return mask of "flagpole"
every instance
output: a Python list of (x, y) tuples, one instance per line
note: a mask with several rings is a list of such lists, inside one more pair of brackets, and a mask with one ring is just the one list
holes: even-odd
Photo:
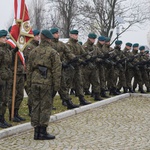
[(17, 64), (18, 56), (16, 51), (15, 55), (15, 59), (14, 70), (14, 76), (13, 85), (12, 98), (12, 102), (11, 115), (11, 119), (15, 118), (14, 117), (14, 108), (15, 102), (16, 88), (16, 80), (17, 68)]

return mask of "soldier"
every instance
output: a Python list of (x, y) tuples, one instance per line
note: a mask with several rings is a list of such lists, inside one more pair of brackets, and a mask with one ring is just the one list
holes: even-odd
[[(12, 94), (11, 91), (12, 75), (11, 65), (12, 63), (12, 54), (10, 50), (9, 51), (9, 46), (6, 44), (7, 40), (6, 35), (7, 37), (7, 31), (5, 30), (0, 30), (0, 127), (2, 128), (6, 128), (12, 126), (12, 125), (6, 122), (4, 117), (6, 112), (7, 105), (9, 102), (10, 94)], [(17, 48), (13, 50), (14, 54), (18, 49)]]
[[(67, 61), (70, 61), (74, 59), (75, 59), (76, 56), (73, 54), (71, 52), (63, 42), (59, 41), (59, 33), (58, 28), (53, 28), (50, 30), (53, 35), (52, 43), (51, 44), (54, 49), (59, 53), (62, 64), (65, 65), (66, 60)], [(67, 73), (67, 66), (64, 66), (62, 68), (61, 78), (61, 82), (60, 89), (58, 92), (62, 100), (62, 105), (68, 106), (67, 107), (67, 109), (72, 109), (78, 107), (80, 106), (78, 105), (73, 104), (72, 100), (71, 102), (71, 97), (69, 97), (69, 93), (68, 92), (66, 83)], [(53, 96), (55, 96), (56, 93), (55, 92)]]
[(84, 61), (83, 60), (82, 56), (87, 57), (87, 54), (80, 44), (78, 42), (78, 30), (71, 30), (70, 33), (69, 37), (70, 36), (69, 40), (66, 44), (71, 51), (75, 56), (79, 56), (80, 59), (79, 59), (78, 63), (74, 65), (74, 68), (70, 68), (68, 76), (68, 83), (67, 81), (68, 85), (70, 83), (72, 84), (69, 86), (73, 85), (72, 83), (74, 82), (75, 89), (76, 91), (76, 95), (79, 97), (80, 105), (86, 105), (91, 103), (89, 102), (87, 102), (84, 97), (83, 89), (82, 72), (80, 64)]
[[(94, 59), (93, 62), (91, 58), (91, 62), (89, 58), (89, 62), (87, 62), (87, 66), (86, 64), (84, 68), (83, 66), (83, 85), (85, 93), (88, 93), (90, 85), (91, 83), (92, 87), (92, 91), (94, 95), (94, 100), (97, 101), (102, 100), (102, 98), (100, 96), (100, 83), (98, 73), (98, 69)], [(97, 56), (98, 54), (98, 49), (94, 44), (97, 37), (98, 36), (94, 33), (90, 33), (88, 34), (88, 38), (86, 42), (87, 43), (84, 43), (83, 47), (85, 51), (91, 55), (91, 57)]]
[(29, 55), (29, 60), (27, 68), (27, 83), (28, 87), (30, 87), (29, 91), (31, 92), (32, 98), (32, 109), (31, 120), (31, 124), (34, 128), (34, 140), (46, 140), (53, 139), (56, 137), (46, 132), (50, 116), (53, 103), (52, 96), (52, 91), (59, 91), (61, 75), (61, 65), (62, 65), (60, 60), (59, 53), (51, 47), (51, 40), (53, 37), (50, 31), (48, 30), (42, 30), (41, 33), (40, 38), (41, 36), (41, 41), (40, 45), (31, 51)]
[[(40, 35), (39, 37), (40, 31), (36, 29), (34, 30), (33, 31), (34, 37), (32, 41), (27, 45), (23, 52), (25, 59), (25, 63), (27, 67), (28, 62), (28, 58), (29, 54), (33, 49), (39, 45)], [(27, 102), (29, 112), (29, 116), (31, 116), (32, 106), (32, 98), (30, 96), (30, 92), (29, 94), (28, 88), (26, 84), (26, 73), (25, 75), (25, 86), (24, 87), (26, 92), (28, 96), (28, 104)]]
[(125, 65), (124, 67), (125, 63), (125, 59), (126, 59), (125, 55), (124, 55), (122, 50), (121, 49), (122, 42), (121, 40), (117, 40), (116, 42), (115, 40), (115, 44), (114, 51), (116, 54), (117, 55), (115, 59), (116, 65), (115, 64), (115, 69), (118, 75), (117, 77), (116, 75), (116, 81), (117, 83), (117, 78), (118, 76), (119, 80), (117, 86), (117, 92), (121, 93), (120, 90), (123, 86), (124, 93), (127, 93), (126, 76), (125, 78)]
[[(106, 94), (106, 89), (107, 91), (106, 86), (106, 69), (104, 65), (104, 61), (102, 60), (98, 62), (97, 61), (99, 75), (100, 83), (100, 91), (101, 97), (109, 98), (108, 97)], [(105, 37), (103, 36), (99, 36), (98, 39), (96, 46), (98, 47), (98, 55), (103, 55), (102, 48), (105, 43)]]
[[(148, 92), (150, 91), (150, 85), (148, 76), (147, 71), (147, 64), (149, 63), (149, 59), (146, 55), (145, 50), (145, 46), (140, 46), (139, 49), (140, 51), (139, 60), (141, 63), (140, 65), (139, 63), (139, 68), (141, 73), (142, 79), (143, 80), (142, 85), (146, 84), (145, 85), (147, 89), (147, 93)], [(139, 90), (141, 91), (142, 86), (141, 88), (140, 86)]]

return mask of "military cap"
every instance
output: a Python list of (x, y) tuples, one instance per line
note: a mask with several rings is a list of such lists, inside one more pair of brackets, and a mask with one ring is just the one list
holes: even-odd
[(54, 34), (58, 32), (58, 28), (53, 28), (49, 31), (53, 34)]
[(78, 30), (72, 30), (71, 29), (70, 34), (78, 34)]
[(139, 50), (145, 50), (145, 46), (141, 46), (140, 45)]
[(149, 50), (145, 50), (145, 53), (148, 54), (149, 54)]
[(139, 47), (139, 45), (140, 44), (137, 43), (133, 44), (133, 47)]
[(115, 43), (117, 45), (121, 45), (122, 43), (122, 41), (120, 40), (116, 40)]
[(98, 41), (105, 41), (107, 39), (103, 36), (99, 36), (98, 39)]
[(132, 43), (128, 42), (127, 41), (126, 46), (132, 47)]
[(12, 27), (11, 25), (8, 29), (9, 33), (11, 31)]
[(9, 33), (5, 30), (0, 30), (0, 37), (7, 36), (7, 33)]
[(94, 33), (90, 33), (89, 32), (88, 37), (92, 39), (96, 39), (97, 37), (98, 36)]
[(110, 38), (109, 37), (105, 37), (105, 42), (110, 42)]
[(34, 37), (35, 36), (40, 34), (40, 31), (37, 29), (33, 30)]
[(81, 45), (82, 45), (82, 42), (80, 41), (77, 42)]
[(53, 37), (52, 33), (48, 30), (44, 29), (46, 30), (42, 30), (41, 34), (42, 34), (46, 37), (50, 39), (53, 39)]

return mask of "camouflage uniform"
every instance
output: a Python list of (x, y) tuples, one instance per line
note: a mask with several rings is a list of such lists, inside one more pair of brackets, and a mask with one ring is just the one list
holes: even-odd
[[(68, 66), (64, 66), (66, 62), (70, 62), (69, 61), (74, 59), (75, 57), (75, 55), (71, 53), (71, 52), (63, 42), (59, 41), (59, 39), (53, 38), (52, 41), (51, 45), (52, 47), (53, 48), (59, 53), (61, 61), (63, 65), (61, 73), (61, 79), (60, 90), (58, 92), (62, 100), (62, 104), (65, 105), (67, 105), (67, 108), (70, 109), (78, 107), (78, 106), (73, 104), (71, 100), (71, 97), (69, 95), (68, 88), (66, 83), (67, 83), (68, 70)], [(55, 96), (55, 92), (54, 95), (52, 96)]]
[[(92, 91), (94, 94), (94, 99), (97, 100), (101, 100), (100, 96), (99, 98), (100, 94), (100, 82), (98, 74), (98, 69), (96, 63), (94, 61), (92, 62), (89, 61), (85, 67), (83, 67), (83, 81), (84, 85), (83, 83), (84, 90), (85, 92), (89, 90), (89, 84), (93, 85), (92, 86)], [(84, 43), (83, 47), (85, 51), (91, 55), (91, 57), (97, 56), (98, 54), (98, 48), (88, 39), (86, 43)]]
[(59, 55), (51, 46), (49, 42), (45, 40), (41, 41), (40, 45), (34, 49), (33, 49), (29, 55), (29, 60), (27, 68), (27, 81), (28, 87), (30, 87), (29, 91), (31, 92), (32, 96), (32, 105), (31, 124), (32, 126), (37, 127), (41, 126), (42, 127), (47, 127), (48, 125), (50, 115), (53, 101), (52, 100), (52, 91), (58, 91), (60, 86), (61, 68), (61, 63)]
[[(9, 104), (11, 106), (9, 103), (10, 101), (10, 94), (13, 94), (11, 93), (12, 77), (12, 72), (11, 68), (12, 60), (12, 54), (7, 44), (4, 44), (0, 43), (0, 123), (2, 118), (2, 122), (5, 122), (4, 116), (6, 112), (7, 104)], [(8, 127), (6, 124), (5, 127)]]
[[(67, 84), (71, 83), (70, 86), (70, 89), (73, 84), (71, 84), (74, 83), (76, 91), (76, 94), (79, 98), (81, 106), (82, 105), (91, 104), (85, 100), (84, 97), (83, 87), (82, 72), (80, 64), (79, 63), (75, 65), (74, 68), (69, 68), (68, 81), (67, 83), (69, 83)], [(71, 38), (70, 38), (68, 42), (66, 44), (71, 51), (75, 56), (79, 56), (81, 57), (81, 61), (82, 61), (82, 57), (80, 56), (84, 55), (88, 58), (86, 53), (84, 49), (82, 47), (78, 42), (78, 40)]]
[[(39, 41), (33, 40), (26, 46), (26, 47), (23, 52), (25, 60), (25, 63), (27, 67), (28, 61), (29, 53), (35, 48), (39, 45)], [(32, 104), (32, 100), (31, 96), (29, 92), (29, 88), (28, 90), (29, 87), (27, 87), (26, 80), (26, 71), (25, 73), (25, 82), (24, 87), (26, 92), (28, 96), (28, 100), (27, 104), (29, 109), (29, 116), (31, 116)]]

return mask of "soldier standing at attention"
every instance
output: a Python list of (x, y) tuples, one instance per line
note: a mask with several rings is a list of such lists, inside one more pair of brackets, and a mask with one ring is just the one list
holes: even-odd
[(0, 127), (2, 128), (6, 128), (12, 126), (12, 125), (6, 122), (4, 117), (6, 112), (7, 104), (10, 108), (11, 107), (10, 100), (11, 91), (12, 83), (12, 75), (13, 77), (12, 70), (11, 66), (12, 64), (12, 52), (15, 53), (19, 50), (18, 49), (17, 47), (11, 51), (10, 52), (10, 47), (7, 43), (7, 37), (6, 39), (7, 33), (7, 31), (5, 30), (0, 30)]
[[(89, 91), (90, 83), (92, 86), (92, 93), (93, 91), (94, 100), (97, 101), (102, 100), (102, 98), (100, 96), (100, 82), (98, 74), (98, 68), (94, 59), (92, 62), (87, 62), (87, 66), (86, 64), (84, 68), (83, 66), (83, 84), (85, 93)], [(84, 43), (83, 47), (85, 51), (91, 55), (91, 57), (97, 56), (98, 54), (98, 49), (94, 44), (97, 37), (98, 36), (94, 33), (90, 33), (88, 34), (88, 38), (86, 42), (87, 43)]]
[(56, 137), (55, 136), (48, 133), (47, 134), (47, 129), (53, 103), (52, 95), (52, 91), (59, 91), (60, 86), (61, 72), (61, 67), (62, 65), (60, 59), (59, 53), (51, 47), (51, 40), (53, 37), (50, 31), (48, 30), (42, 30), (40, 35), (41, 41), (40, 45), (34, 49), (33, 49), (29, 55), (29, 60), (27, 68), (27, 84), (29, 88), (30, 86), (30, 90), (32, 97), (32, 109), (31, 120), (31, 124), (34, 128), (34, 139), (37, 140), (48, 140), (53, 139)]
[[(69, 78), (68, 80), (71, 84), (75, 86), (76, 94), (79, 97), (80, 105), (86, 105), (91, 103), (87, 101), (86, 101), (84, 97), (83, 88), (82, 72), (81, 72), (82, 70), (80, 65), (79, 63), (74, 66), (74, 69), (70, 68), (69, 75), (68, 73)], [(77, 62), (82, 61), (83, 61), (83, 58), (81, 56), (85, 55), (86, 58), (87, 56), (87, 55), (85, 51), (82, 47), (78, 42), (78, 30), (71, 30), (70, 33), (70, 37), (68, 42), (66, 43), (68, 47), (75, 56), (79, 56), (80, 58), (81, 59)], [(71, 83), (75, 82), (74, 83), (74, 84)]]
[[(25, 63), (27, 67), (28, 61), (28, 57), (30, 52), (39, 45), (40, 35), (39, 37), (40, 31), (36, 29), (34, 30), (33, 31), (34, 37), (32, 41), (27, 45), (23, 52), (25, 59)], [(29, 90), (26, 83), (26, 73), (25, 75), (25, 86), (24, 87), (26, 92), (28, 96), (28, 104), (27, 102), (29, 112), (29, 116), (31, 116), (32, 106), (32, 98), (30, 96)]]
[[(71, 96), (70, 98), (67, 88), (66, 81), (67, 75), (68, 77), (67, 70), (67, 66), (64, 66), (66, 61), (70, 61), (76, 58), (76, 56), (72, 53), (71, 52), (63, 42), (59, 41), (59, 33), (58, 28), (53, 28), (50, 30), (53, 35), (52, 43), (51, 44), (54, 49), (59, 53), (62, 64), (62, 65), (61, 82), (59, 91), (58, 92), (62, 100), (62, 105), (68, 106), (67, 107), (67, 109), (72, 109), (80, 106), (78, 105), (73, 104), (72, 100), (71, 102)], [(55, 95), (57, 91), (56, 90), (53, 96), (55, 96)]]

